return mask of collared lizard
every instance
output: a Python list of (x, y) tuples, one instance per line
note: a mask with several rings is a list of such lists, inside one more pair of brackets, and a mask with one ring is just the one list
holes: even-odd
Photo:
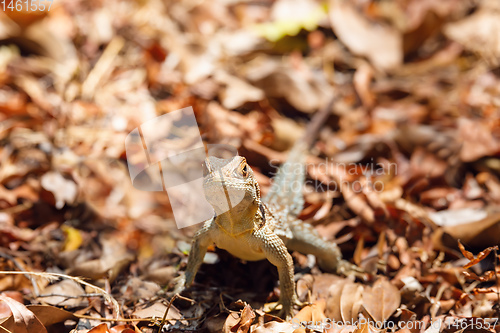
[(296, 218), (303, 208), (304, 202), (302, 190), (305, 178), (305, 159), (308, 150), (322, 124), (330, 113), (334, 99), (324, 108), (317, 112), (308, 126), (304, 138), (294, 145), (286, 162), (280, 167), (267, 196), (261, 199), (260, 189), (253, 172), (244, 157), (236, 156), (231, 159), (221, 159), (210, 156), (205, 161), (207, 175), (204, 179), (205, 196), (214, 209), (216, 215), (205, 222), (202, 228), (195, 234), (188, 260), (186, 272), (177, 279), (176, 293), (191, 285), (209, 246), (213, 244), (241, 259), (251, 261), (267, 259), (278, 268), (281, 293), (278, 304), (283, 305), (279, 315), (284, 314), (287, 320), (291, 317), (294, 305), (301, 305), (295, 291), (293, 260), (288, 250), (315, 255), (319, 265), (324, 270), (341, 274), (352, 272), (359, 276), (363, 272), (356, 266), (342, 259), (342, 255), (337, 245), (322, 239), (313, 227)]

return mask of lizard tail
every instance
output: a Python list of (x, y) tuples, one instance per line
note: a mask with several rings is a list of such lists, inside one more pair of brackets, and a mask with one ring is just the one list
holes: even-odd
[(285, 163), (279, 169), (273, 180), (273, 183), (270, 190), (263, 201), (269, 205), (282, 209), (286, 209), (288, 214), (292, 216), (297, 216), (302, 211), (304, 204), (304, 199), (302, 189), (305, 181), (306, 173), (305, 165), (307, 154), (317, 138), (319, 131), (330, 114), (333, 106), (338, 97), (336, 94), (324, 107), (317, 111), (307, 126), (304, 134), (293, 146)]

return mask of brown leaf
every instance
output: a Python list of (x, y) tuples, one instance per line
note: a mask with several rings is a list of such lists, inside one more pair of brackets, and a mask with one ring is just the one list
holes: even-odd
[[(459, 212), (463, 213), (461, 218), (465, 217), (465, 221), (469, 220), (471, 222), (459, 224), (461, 226), (454, 225), (444, 226), (443, 231), (450, 240), (443, 238), (440, 240), (448, 247), (455, 248), (457, 243), (456, 242), (458, 239), (472, 247), (478, 247), (491, 246), (498, 244), (498, 240), (500, 236), (500, 213), (489, 213), (483, 210), (463, 209), (464, 210), (459, 210), (454, 214), (446, 214), (446, 216), (442, 216), (451, 222), (456, 221), (460, 218)], [(430, 214), (433, 220), (439, 215), (441, 214), (436, 213)]]
[(386, 278), (381, 278), (376, 281), (373, 287), (365, 289), (363, 293), (363, 306), (373, 319), (377, 322), (385, 322), (399, 306), (401, 302), (401, 297), (399, 289), (388, 281)]
[(326, 302), (324, 299), (320, 299), (313, 304), (305, 307), (301, 309), (293, 319), (293, 322), (308, 322), (312, 321), (314, 322), (318, 322), (322, 321), (327, 318), (324, 312), (326, 307)]
[(497, 291), (491, 288), (474, 288), (473, 291), (474, 294), (481, 294), (496, 293)]
[(110, 333), (109, 329), (108, 328), (107, 324), (103, 323), (97, 326), (96, 326), (87, 332), (88, 333)]
[(134, 328), (134, 326), (126, 324), (122, 325), (118, 325), (111, 328), (109, 330), (110, 333), (134, 333), (136, 332)]
[(284, 98), (291, 105), (298, 110), (309, 113), (314, 112), (325, 103), (330, 97), (330, 87), (326, 85), (323, 77), (319, 78), (311, 73), (307, 70), (299, 70), (290, 64), (279, 61), (271, 57), (261, 56), (247, 63), (245, 70), (246, 74), (246, 78), (259, 88), (263, 90), (268, 98), (273, 99), (279, 99)]
[(91, 260), (81, 263), (67, 271), (69, 275), (87, 277), (93, 279), (97, 279), (107, 277), (112, 281), (125, 269), (134, 258), (132, 254), (128, 253), (127, 249), (125, 244), (111, 237), (100, 240), (103, 246), (102, 258)]
[(338, 322), (342, 321), (351, 323), (356, 320), (362, 304), (362, 298), (363, 286), (345, 279), (334, 284), (330, 287), (326, 305), (326, 313), (327, 317), (331, 318)]
[(241, 316), (237, 324), (235, 325), (231, 328), (231, 332), (243, 333), (247, 333), (249, 331), (250, 327), (250, 326), (255, 318), (255, 314), (251, 307), (247, 303), (241, 313)]
[(367, 18), (358, 13), (350, 2), (339, 0), (332, 0), (330, 3), (330, 19), (332, 27), (338, 37), (353, 53), (367, 57), (371, 61), (374, 66), (383, 70), (389, 70), (397, 67), (403, 62), (403, 53), (402, 36), (394, 29), (379, 22), (376, 24), (369, 22)]
[(365, 107), (369, 109), (373, 107), (375, 103), (375, 94), (371, 91), (370, 87), (374, 72), (372, 68), (369, 64), (365, 63), (358, 67), (354, 75), (353, 79), (353, 83), (356, 90), (359, 95), (362, 102)]
[(227, 317), (222, 330), (223, 333), (233, 333), (232, 330), (233, 326), (234, 327), (240, 322), (241, 318), (239, 314), (237, 313), (231, 312)]
[(31, 305), (27, 308), (33, 312), (40, 321), (45, 327), (48, 327), (55, 324), (64, 322), (65, 320), (77, 318), (74, 315), (74, 314), (59, 308), (51, 306), (43, 305)]
[(264, 324), (265, 325), (260, 325), (255, 329), (253, 333), (290, 333), (294, 332), (295, 328), (295, 325), (289, 322), (282, 322), (272, 321)]
[(461, 273), (466, 277), (466, 278), (471, 279), (478, 281), (485, 282), (490, 281), (496, 278), (495, 273), (494, 271), (488, 271), (483, 274), (483, 276), (479, 276), (472, 272), (465, 271)]
[[(6, 297), (9, 297), (19, 302), (23, 302), (23, 297), (21, 293), (17, 291), (5, 291), (0, 294)], [(3, 318), (8, 317), (12, 315), (12, 310), (11, 312), (9, 305), (4, 302), (0, 302), (0, 318)]]
[(42, 295), (56, 295), (58, 296), (42, 297), (38, 299), (51, 305), (71, 307), (75, 307), (84, 306), (88, 305), (88, 300), (84, 297), (79, 297), (85, 294), (84, 290), (79, 284), (72, 280), (66, 279), (46, 287), (42, 291)]
[(350, 186), (340, 182), (341, 186), (341, 190), (348, 206), (353, 212), (359, 216), (366, 222), (370, 224), (374, 223), (375, 219), (375, 214), (373, 210), (367, 202), (366, 197), (362, 193), (358, 193), (350, 188)]
[(500, 151), (500, 142), (494, 133), (498, 127), (498, 124), (490, 120), (471, 120), (463, 118), (459, 120), (459, 131), (462, 142), (462, 148), (460, 152), (461, 160), (465, 162), (471, 162), (485, 156), (496, 156)]
[(354, 331), (353, 333), (370, 333), (370, 327), (369, 323), (365, 321), (366, 322), (361, 323)]
[(7, 304), (10, 308), (12, 312), (12, 316), (6, 321), (2, 323), (1, 327), (6, 329), (12, 332), (21, 333), (47, 333), (47, 330), (33, 312), (28, 309), (25, 305), (9, 297), (3, 296), (5, 295), (0, 295), (0, 300)]
[[(162, 318), (167, 310), (167, 306), (159, 301), (149, 306), (135, 311), (134, 310), (133, 316), (139, 318), (148, 318), (155, 317)], [(172, 305), (170, 306), (166, 319), (181, 320), (182, 316), (179, 310)]]
[(359, 266), (361, 264), (362, 260), (362, 255), (364, 248), (364, 237), (362, 236), (357, 243), (355, 251), (353, 255), (353, 260), (355, 264)]
[[(500, 56), (500, 36), (492, 31), (500, 31), (500, 16), (498, 10), (493, 10), (490, 8), (482, 8), (473, 14), (461, 20), (447, 24), (444, 28), (444, 32), (447, 37), (460, 43), (470, 50), (481, 53), (484, 58), (493, 60), (496, 57)], [(485, 1), (485, 5), (487, 3), (494, 3), (494, 1)]]
[(362, 303), (361, 299), (364, 288), (362, 285), (349, 283), (343, 288), (341, 300), (341, 311), (342, 319), (346, 322), (354, 322), (358, 318), (358, 314), (360, 311)]
[(460, 250), (464, 256), (464, 257), (468, 259), (469, 261), (474, 260), (474, 255), (470, 252), (466, 250), (462, 243), (458, 239), (458, 245)]
[(492, 246), (494, 247), (490, 247), (480, 252), (476, 258), (471, 259), (467, 258), (471, 261), (469, 263), (463, 266), (466, 269), (471, 267), (479, 263), (480, 262), (489, 255), (490, 252), (494, 250), (498, 250), (498, 246)]
[(264, 92), (260, 89), (253, 86), (241, 79), (235, 76), (233, 76), (224, 71), (220, 70), (216, 72), (214, 77), (217, 82), (225, 87), (225, 89), (220, 89), (219, 96), (223, 106), (228, 109), (234, 109), (239, 107), (248, 102), (255, 102), (264, 99)]

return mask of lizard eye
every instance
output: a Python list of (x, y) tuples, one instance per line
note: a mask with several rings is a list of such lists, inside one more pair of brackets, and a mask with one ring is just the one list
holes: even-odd
[(246, 162), (245, 162), (241, 165), (240, 170), (240, 172), (243, 177), (247, 177), (248, 175), (248, 166)]

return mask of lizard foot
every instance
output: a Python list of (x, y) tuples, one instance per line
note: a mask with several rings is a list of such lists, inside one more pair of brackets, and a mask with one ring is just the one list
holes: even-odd
[(352, 275), (364, 281), (368, 281), (369, 277), (369, 274), (364, 270), (356, 265), (353, 264), (348, 261), (344, 260), (340, 260), (337, 267), (337, 274), (341, 275), (348, 276)]
[(184, 273), (180, 273), (182, 274), (178, 276), (171, 281), (167, 287), (168, 287), (168, 289), (172, 288), (172, 291), (170, 291), (174, 294), (180, 294), (186, 287), (186, 278)]
[(296, 297), (292, 297), (294, 298), (291, 300), (284, 301), (280, 299), (279, 301), (274, 303), (270, 306), (269, 311), (273, 311), (277, 310), (279, 311), (277, 315), (278, 317), (283, 318), (287, 321), (291, 320), (293, 316), (293, 307), (296, 306), (300, 307), (300, 308), (304, 307), (307, 303), (300, 302)]

